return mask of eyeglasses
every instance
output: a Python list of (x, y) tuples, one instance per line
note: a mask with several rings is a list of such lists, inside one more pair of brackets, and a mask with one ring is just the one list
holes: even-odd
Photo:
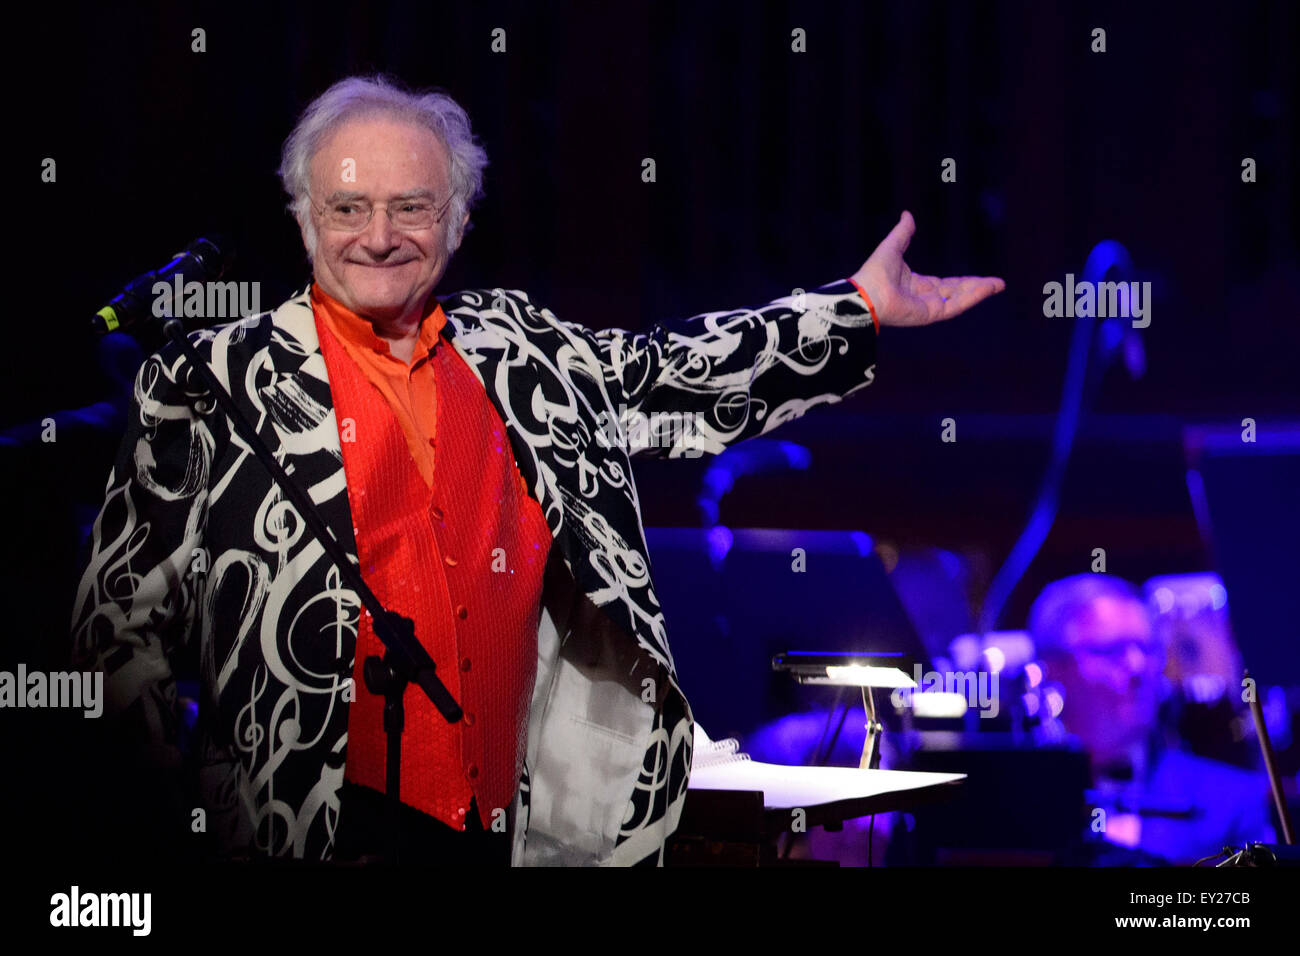
[(1159, 661), (1164, 655), (1164, 649), (1159, 643), (1138, 637), (1130, 637), (1099, 644), (1075, 644), (1073, 650), (1079, 654), (1085, 654), (1114, 663), (1118, 663), (1124, 660), (1132, 649), (1138, 650), (1146, 659)]
[(376, 204), (365, 198), (345, 198), (330, 201), (321, 206), (312, 205), (322, 217), (325, 225), (334, 230), (353, 233), (363, 231), (369, 224), (378, 205), (384, 207), (391, 223), (395, 229), (406, 231), (426, 229), (442, 221), (454, 196), (449, 196), (440, 208), (430, 199), (422, 197), (400, 198)]

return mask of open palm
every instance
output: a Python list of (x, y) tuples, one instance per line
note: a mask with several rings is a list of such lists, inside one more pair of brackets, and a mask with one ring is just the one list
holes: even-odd
[(921, 326), (953, 318), (987, 298), (1005, 289), (1005, 281), (998, 277), (960, 276), (943, 278), (913, 272), (902, 258), (917, 227), (910, 212), (904, 211), (899, 221), (852, 278), (864, 288), (871, 299), (881, 326)]

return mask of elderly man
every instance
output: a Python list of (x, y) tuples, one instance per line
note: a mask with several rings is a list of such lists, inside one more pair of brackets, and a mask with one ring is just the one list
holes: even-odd
[(1087, 572), (1050, 583), (1037, 598), (1030, 612), (1029, 626), (1048, 679), (1059, 683), (1065, 699), (1061, 719), (1064, 728), (1076, 736), (1089, 755), (1099, 808), (1105, 811), (1104, 839), (1176, 863), (1192, 863), (1229, 845), (1240, 847), (1250, 841), (1270, 842), (1274, 836), (1268, 818), (1264, 778), (1193, 754), (1163, 739), (1157, 722), (1166, 652), (1155, 633), (1149, 610), (1136, 586), (1120, 578)]
[[(920, 325), (953, 317), (1003, 288), (1001, 279), (914, 275), (901, 258), (915, 227), (907, 213), (852, 279), (753, 309), (707, 314), (634, 334), (565, 323), (518, 291), (491, 289), (432, 296), (467, 227), (486, 161), (462, 109), (443, 94), (412, 95), (380, 79), (348, 78), (309, 105), (284, 146), (281, 174), (315, 274), (310, 287), (269, 313), (190, 336), (386, 606), (410, 617), (465, 718), (448, 725), (416, 687), (408, 690), (401, 767), (407, 857), (528, 864), (658, 864), (680, 814), (690, 767), (693, 720), (677, 682), (649, 569), (629, 455), (715, 452), (870, 384), (879, 325)], [(361, 684), (361, 662), (381, 650), (368, 617), (292, 508), (169, 346), (149, 358), (136, 378), (130, 424), (110, 479), (73, 614), (78, 657), (106, 672), (109, 707), (132, 735), (149, 740), (153, 765), (179, 764), (176, 671), (187, 659), (199, 670), (197, 767), (202, 805), (191, 810), (223, 854), (346, 860), (376, 853), (385, 823), (375, 803), (384, 786), (383, 703)], [(659, 414), (685, 415), (689, 429), (629, 443), (626, 422)]]

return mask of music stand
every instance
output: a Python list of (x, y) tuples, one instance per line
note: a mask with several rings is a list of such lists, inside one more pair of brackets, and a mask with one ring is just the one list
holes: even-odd
[(877, 718), (872, 691), (876, 688), (893, 689), (917, 689), (916, 681), (907, 675), (906, 668), (916, 663), (914, 659), (900, 652), (872, 654), (838, 654), (823, 652), (788, 651), (773, 657), (772, 670), (787, 672), (801, 684), (861, 688), (867, 721), (863, 752), (859, 766), (863, 769), (878, 769), (880, 754), (877, 744), (883, 733), (883, 726)]

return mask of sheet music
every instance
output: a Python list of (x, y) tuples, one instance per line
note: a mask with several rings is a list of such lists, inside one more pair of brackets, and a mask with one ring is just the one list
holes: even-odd
[[(966, 774), (884, 770), (868, 770), (846, 767), (802, 766), (775, 765), (751, 760), (747, 755), (738, 753), (738, 743), (733, 737), (723, 741), (711, 741), (696, 723), (697, 758), (693, 760), (689, 789), (762, 791), (765, 805), (768, 809), (790, 809), (909, 790), (962, 780)], [(703, 756), (707, 762), (701, 764), (698, 756)]]
[(728, 738), (718, 741), (711, 740), (697, 721), (694, 725), (694, 745), (692, 761), (692, 770), (706, 768), (737, 761), (749, 761), (750, 757), (746, 754), (739, 752), (739, 741), (735, 738)]

